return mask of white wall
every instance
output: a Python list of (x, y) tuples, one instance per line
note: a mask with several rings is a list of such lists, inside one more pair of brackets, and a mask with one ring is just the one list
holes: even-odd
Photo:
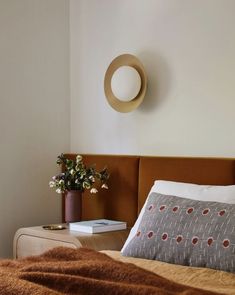
[[(117, 0), (70, 0), (71, 66), (71, 150), (75, 152), (98, 153), (162, 155), (207, 156), (235, 157), (235, 135), (233, 130), (235, 125), (235, 20), (234, 16), (235, 0)], [(111, 59), (123, 53), (131, 53), (140, 58), (146, 68), (149, 81), (148, 95), (140, 108), (131, 113), (124, 114), (115, 112), (106, 102), (103, 89), (103, 77)]]
[(65, 0), (0, 0), (0, 164), (0, 257), (12, 256), (12, 242), (15, 231), (20, 227), (56, 222), (61, 221), (61, 198), (48, 188), (49, 179), (56, 171), (56, 156), (63, 151), (69, 151), (70, 132), (69, 75), (69, 2)]

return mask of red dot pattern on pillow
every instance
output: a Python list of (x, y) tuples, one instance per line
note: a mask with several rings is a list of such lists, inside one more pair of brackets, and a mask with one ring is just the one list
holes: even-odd
[(211, 246), (213, 242), (213, 237), (209, 237), (207, 241), (208, 246)]
[(225, 239), (224, 241), (223, 239), (223, 244), (224, 248), (228, 248), (230, 246), (230, 242), (229, 239)]
[(202, 215), (206, 215), (211, 211), (209, 210), (211, 209), (207, 208), (202, 211)]
[[(196, 236), (193, 236), (191, 240), (192, 245), (197, 245), (200, 239)], [(230, 242), (228, 239), (224, 239), (222, 243), (224, 248), (228, 248), (230, 246)], [(175, 240), (178, 244), (183, 241), (183, 236), (181, 235), (177, 235), (175, 239)], [(163, 241), (167, 241), (169, 236), (168, 233), (166, 233), (164, 232), (161, 237), (161, 238)], [(213, 237), (208, 237), (207, 241), (207, 245), (210, 246), (211, 246), (214, 241)], [(180, 206), (178, 205), (171, 208), (171, 209), (173, 213), (177, 213), (179, 210)], [(193, 207), (189, 207), (186, 211), (186, 214), (191, 214), (195, 210)], [(210, 211), (210, 209), (208, 208), (206, 208), (202, 210), (202, 215), (207, 215)], [(161, 212), (163, 212), (168, 207), (165, 205), (160, 205), (159, 210)], [(152, 238), (154, 234), (154, 232), (153, 231), (149, 231), (147, 235), (148, 238)], [(226, 212), (226, 210), (220, 210), (218, 213), (219, 216), (223, 216)], [(148, 208), (149, 212), (150, 211), (154, 209), (154, 205), (152, 203)], [(141, 233), (139, 230), (136, 234), (137, 238), (138, 237), (142, 234)]]
[(152, 232), (154, 231), (151, 231), (147, 234), (148, 238), (152, 238), (154, 233)]
[(172, 263), (200, 267), (206, 267), (233, 272), (235, 273), (235, 233), (234, 229), (235, 219), (235, 204), (228, 204), (217, 202), (201, 201), (166, 195), (155, 193), (151, 193), (139, 226), (135, 236), (128, 244), (123, 252), (124, 256), (131, 256), (157, 260)]
[(182, 235), (178, 235), (176, 238), (176, 242), (178, 243), (182, 242), (183, 238), (183, 236)]
[(226, 212), (226, 210), (220, 210), (218, 213), (219, 216), (223, 216)]
[(194, 236), (191, 241), (193, 245), (196, 245), (198, 243), (199, 239), (197, 236)]
[(166, 206), (165, 205), (161, 205), (159, 209), (160, 212), (164, 211), (166, 208)]
[(162, 238), (163, 241), (166, 241), (168, 238), (168, 234), (167, 233), (163, 233), (161, 238)]
[(194, 210), (194, 208), (190, 207), (192, 208), (188, 208), (186, 212), (187, 214), (191, 214)]
[(175, 214), (179, 209), (179, 206), (175, 206), (175, 208), (174, 206), (172, 210)]
[[(196, 210), (192, 207), (190, 207), (186, 209), (186, 213), (189, 214), (193, 213), (194, 210)], [(206, 215), (210, 212), (210, 208), (206, 208), (202, 210), (202, 215)], [(172, 208), (172, 212), (176, 213), (179, 209), (181, 207), (177, 205)], [(167, 209), (166, 205), (160, 205), (159, 210), (161, 212), (162, 212), (166, 209)], [(224, 210), (220, 210), (218, 213), (219, 216), (224, 216), (224, 215), (226, 212), (225, 208)], [(153, 209), (154, 205), (150, 205), (148, 208), (149, 211)]]
[[(199, 237), (195, 236), (193, 236), (191, 240), (192, 245), (197, 245), (200, 240)], [(228, 248), (230, 246), (230, 242), (229, 239), (224, 239), (222, 242), (222, 244), (224, 248)], [(183, 235), (177, 235), (175, 238), (176, 243), (178, 243), (178, 244), (183, 241)], [(163, 234), (162, 232), (161, 238), (163, 241), (167, 241), (169, 237), (168, 233), (164, 232)], [(211, 246), (214, 241), (213, 237), (209, 237), (207, 240), (207, 245), (210, 246)], [(156, 237), (156, 233), (152, 232), (154, 231), (150, 231), (147, 233), (147, 237), (150, 238), (151, 238), (155, 235)], [(140, 237), (141, 235), (141, 231), (138, 231), (136, 234), (137, 237)]]
[(141, 231), (138, 231), (136, 234), (137, 238), (138, 237), (141, 235)]
[(150, 211), (152, 210), (154, 206), (151, 204), (148, 208), (149, 212)]

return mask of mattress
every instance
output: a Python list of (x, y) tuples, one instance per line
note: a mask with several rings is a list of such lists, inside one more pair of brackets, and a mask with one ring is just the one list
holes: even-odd
[(119, 251), (100, 251), (119, 261), (130, 263), (132, 263), (138, 266), (153, 272), (159, 275), (175, 282), (193, 287), (199, 288), (223, 294), (235, 294), (235, 274), (232, 273), (205, 268), (190, 267), (178, 265), (171, 264), (158, 261), (129, 257), (123, 257)]

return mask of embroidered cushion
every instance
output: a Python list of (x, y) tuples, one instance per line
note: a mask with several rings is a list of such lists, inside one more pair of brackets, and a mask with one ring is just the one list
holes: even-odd
[(206, 267), (226, 271), (235, 272), (235, 205), (216, 202), (200, 201), (156, 193), (150, 193), (141, 222), (135, 235), (122, 252), (123, 256), (130, 256), (162, 261), (170, 263), (199, 267)]
[(235, 204), (235, 185), (217, 186), (219, 185), (201, 185), (190, 183), (185, 183), (172, 181), (160, 180), (156, 180), (150, 191), (143, 207), (128, 237), (121, 251), (122, 253), (125, 248), (134, 236), (141, 222), (143, 213), (145, 211), (145, 207), (148, 201), (148, 197), (152, 192), (159, 193), (167, 195), (172, 195), (191, 199), (195, 200), (208, 201), (220, 202), (224, 203)]

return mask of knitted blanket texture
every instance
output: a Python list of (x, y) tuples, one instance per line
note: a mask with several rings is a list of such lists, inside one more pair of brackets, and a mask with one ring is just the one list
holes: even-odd
[(180, 285), (129, 263), (118, 262), (105, 254), (87, 248), (74, 249), (62, 247), (58, 247), (48, 251), (41, 255), (15, 260), (0, 260), (0, 295), (51, 295), (66, 294), (97, 295), (101, 294), (114, 295), (152, 295), (150, 294), (163, 295), (179, 294), (184, 295), (197, 295), (216, 294), (211, 292), (196, 289), (186, 286)]

